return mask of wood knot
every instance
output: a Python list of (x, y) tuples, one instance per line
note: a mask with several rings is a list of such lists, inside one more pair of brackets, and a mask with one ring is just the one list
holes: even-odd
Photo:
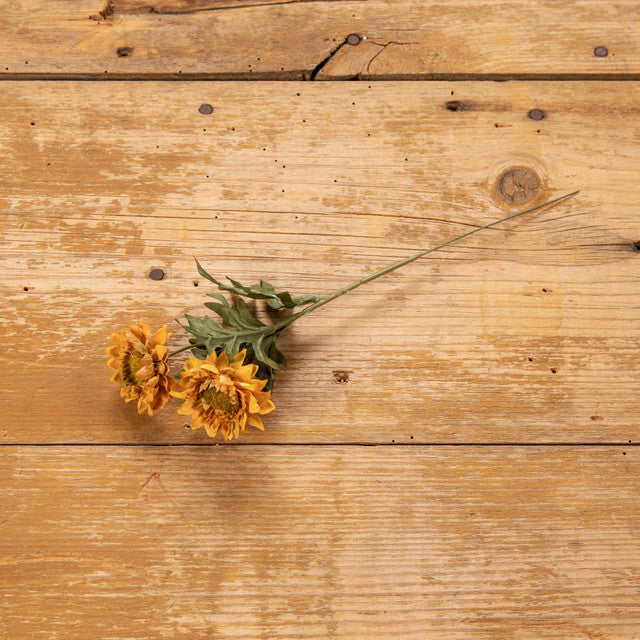
[(333, 372), (333, 378), (335, 383), (342, 384), (346, 384), (349, 380), (350, 374), (354, 372), (351, 371), (337, 370)]
[(525, 166), (516, 166), (508, 169), (501, 174), (497, 180), (496, 191), (500, 198), (509, 204), (519, 206), (532, 201), (538, 196), (542, 185), (541, 181), (538, 175), (532, 168)]
[(445, 102), (445, 108), (450, 111), (455, 112), (463, 111), (471, 109), (471, 105), (467, 103), (464, 103), (458, 100), (453, 100)]

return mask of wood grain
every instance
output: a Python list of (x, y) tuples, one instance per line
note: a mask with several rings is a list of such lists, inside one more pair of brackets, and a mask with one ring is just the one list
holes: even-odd
[(326, 638), (422, 640), (531, 640), (636, 639), (640, 621), (640, 557), (637, 552), (640, 528), (637, 448), (567, 447), (219, 447), (4, 447), (0, 461), (0, 478), (3, 534), (0, 538), (1, 632), (7, 638), (121, 639), (176, 638)]
[[(45, 3), (34, 0), (15, 0), (4, 4), (0, 18), (0, 76), (32, 77), (44, 74), (90, 77), (205, 77), (236, 79), (432, 78), (441, 76), (538, 77), (603, 76), (638, 79), (640, 72), (640, 23), (636, 0), (563, 2), (515, 0), (460, 1), (384, 0), (351, 1), (283, 0), (59, 0)], [(359, 44), (349, 45), (346, 40), (351, 33), (361, 37)], [(609, 55), (600, 58), (593, 52), (603, 46)]]
[[(640, 439), (638, 372), (640, 254), (633, 246), (640, 239), (638, 86), (625, 83), (507, 83), (399, 83), (342, 85), (207, 83), (12, 83), (6, 83), (0, 101), (3, 162), (0, 166), (2, 333), (1, 442), (208, 442), (171, 409), (149, 420), (121, 401), (104, 363), (109, 333), (141, 318), (175, 327), (172, 346), (186, 344), (186, 334), (172, 321), (186, 311), (201, 314), (209, 287), (195, 272), (194, 255), (213, 273), (252, 283), (264, 276), (296, 293), (327, 293), (413, 253), (536, 202), (579, 187), (583, 192), (556, 208), (487, 231), (362, 288), (297, 323), (282, 340), (291, 365), (281, 373), (273, 396), (278, 409), (267, 417), (267, 431), (245, 436), (251, 442), (623, 442)], [(537, 122), (526, 115), (531, 107), (542, 107), (547, 117)], [(155, 282), (147, 277), (153, 267), (165, 270), (165, 280)], [(203, 102), (215, 107), (209, 117), (198, 113)], [(538, 187), (522, 178), (523, 166)]]

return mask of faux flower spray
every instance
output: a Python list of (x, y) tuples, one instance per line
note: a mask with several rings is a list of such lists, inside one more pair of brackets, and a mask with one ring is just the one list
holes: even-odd
[[(276, 408), (270, 397), (276, 371), (288, 362), (277, 346), (277, 339), (294, 322), (345, 294), (363, 285), (429, 254), (482, 230), (561, 201), (579, 192), (574, 192), (479, 227), (385, 268), (326, 296), (294, 296), (286, 291), (279, 292), (268, 282), (261, 280), (259, 285), (246, 286), (227, 276), (228, 283), (213, 278), (196, 259), (198, 272), (220, 290), (235, 295), (235, 301), (231, 304), (221, 292), (206, 294), (215, 300), (204, 304), (218, 316), (219, 320), (185, 314), (187, 325), (180, 325), (192, 335), (189, 344), (170, 353), (166, 345), (170, 335), (164, 325), (152, 335), (149, 327), (144, 321), (110, 337), (114, 344), (106, 350), (110, 357), (108, 364), (115, 372), (111, 379), (121, 386), (120, 394), (128, 402), (136, 399), (139, 413), (147, 412), (150, 416), (165, 406), (171, 397), (182, 400), (178, 413), (192, 417), (191, 429), (204, 427), (209, 436), (214, 437), (220, 431), (225, 440), (236, 438), (250, 426), (265, 429), (261, 417)], [(273, 310), (301, 308), (279, 322), (265, 324), (251, 312), (244, 299), (261, 300)], [(193, 352), (178, 375), (171, 376), (168, 359), (186, 350)]]

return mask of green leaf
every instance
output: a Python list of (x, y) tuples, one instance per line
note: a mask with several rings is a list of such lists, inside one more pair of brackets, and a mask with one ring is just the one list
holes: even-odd
[(279, 365), (287, 366), (287, 360), (283, 353), (276, 347), (276, 340), (274, 339), (270, 347), (269, 352), (269, 356)]
[(205, 307), (209, 308), (219, 315), (225, 324), (232, 326), (233, 324), (233, 320), (231, 308), (225, 297), (221, 294), (208, 294), (209, 296), (220, 300), (220, 303), (206, 302)]
[(257, 340), (252, 344), (258, 361), (266, 365), (273, 370), (278, 370), (278, 363), (268, 356), (267, 354), (271, 346), (271, 336), (265, 336), (264, 334), (259, 336)]
[(233, 279), (228, 276), (226, 276), (227, 278), (231, 283), (238, 291), (242, 291), (247, 289), (249, 289), (237, 281)]
[(277, 292), (274, 286), (267, 281), (261, 280), (259, 285), (251, 286), (244, 285), (238, 281), (226, 275), (226, 277), (230, 284), (227, 284), (218, 280), (209, 274), (196, 259), (196, 264), (200, 275), (218, 286), (219, 289), (242, 297), (254, 299), (263, 299), (271, 308), (276, 309), (287, 308), (291, 309), (297, 306), (303, 306), (317, 302), (322, 298), (309, 295), (303, 296), (293, 296), (287, 291), (281, 292)]
[(276, 290), (274, 286), (270, 283), (263, 280), (261, 280), (260, 283), (260, 289), (264, 292), (270, 294), (275, 294)]
[(206, 359), (206, 358), (209, 353), (206, 349), (198, 348), (194, 347), (191, 351), (194, 356), (195, 357), (202, 360)]
[(197, 266), (197, 269), (200, 275), (210, 281), (215, 283), (217, 282), (202, 266), (196, 258), (194, 258)]
[(235, 306), (235, 310), (240, 321), (247, 327), (254, 327), (267, 326), (254, 316), (249, 309), (244, 300), (241, 298), (237, 300)]
[(205, 306), (218, 316), (219, 322), (208, 316), (201, 318), (185, 314), (188, 325), (183, 328), (194, 336), (190, 339), (194, 346), (192, 350), (195, 356), (203, 359), (213, 352), (219, 353), (224, 350), (230, 358), (245, 349), (246, 353), (245, 362), (258, 364), (257, 377), (267, 381), (265, 389), (269, 391), (273, 386), (276, 371), (287, 364), (287, 359), (276, 346), (277, 340), (284, 328), (274, 324), (267, 325), (258, 319), (249, 308), (244, 299), (264, 300), (272, 309), (292, 308), (317, 302), (320, 298), (313, 296), (292, 296), (288, 291), (278, 292), (270, 282), (261, 279), (259, 285), (247, 286), (227, 276), (228, 283), (222, 282), (210, 275), (196, 259), (199, 274), (216, 285), (221, 291), (233, 294), (237, 299), (231, 304), (222, 293), (206, 294), (214, 300), (206, 302)]

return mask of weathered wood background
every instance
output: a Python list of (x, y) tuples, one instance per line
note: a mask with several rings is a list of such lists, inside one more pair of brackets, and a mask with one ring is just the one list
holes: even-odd
[[(280, 2), (203, 0), (15, 1), (0, 6), (0, 190), (2, 326), (0, 417), (0, 637), (12, 638), (309, 638), (634, 640), (640, 637), (640, 491), (637, 443), (640, 439), (640, 144), (640, 20), (635, 2)], [(170, 410), (148, 419), (122, 403), (106, 369), (107, 334), (141, 317), (176, 327), (171, 342), (180, 347), (187, 337), (171, 319), (200, 309), (209, 288), (193, 267), (196, 255), (211, 272), (252, 282), (263, 276), (298, 293), (328, 293), (352, 280), (465, 231), (576, 188), (582, 192), (571, 200), (486, 231), (350, 294), (294, 325), (282, 343), (291, 364), (279, 375), (266, 431), (246, 433), (236, 445), (211, 441)], [(163, 280), (150, 280), (151, 269), (163, 269)]]
[(203, 76), (226, 79), (387, 79), (479, 76), (499, 78), (528, 76), (566, 78), (608, 76), (639, 79), (640, 73), (640, 28), (637, 0), (582, 0), (578, 1), (532, 0), (392, 0), (59, 0), (48, 2), (13, 0), (3, 6), (0, 24), (6, 35), (0, 42), (0, 72), (12, 76), (51, 74), (76, 77)]

